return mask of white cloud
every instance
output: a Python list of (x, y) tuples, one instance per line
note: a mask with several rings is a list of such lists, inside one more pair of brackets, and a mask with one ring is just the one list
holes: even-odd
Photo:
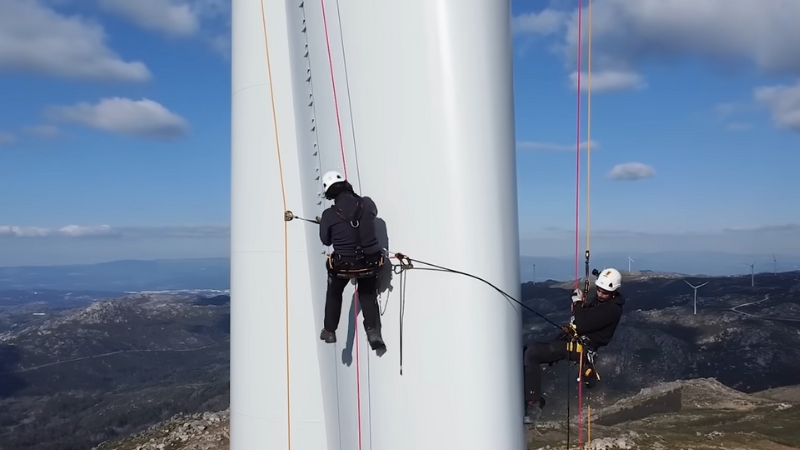
[(767, 87), (760, 87), (754, 90), (754, 96), (757, 102), (763, 105), (770, 110), (773, 122), (778, 128), (789, 129), (796, 131), (800, 131), (800, 80), (796, 85), (791, 87), (782, 85)]
[(0, 145), (8, 145), (13, 143), (17, 140), (13, 134), (6, 132), (0, 131)]
[(76, 16), (66, 16), (58, 13), (35, 0), (0, 0), (0, 70), (15, 70), (63, 77), (96, 80), (135, 81), (145, 81), (151, 78), (150, 72), (142, 62), (135, 62), (124, 61), (106, 46), (104, 29), (100, 26)]
[(614, 166), (609, 175), (610, 178), (616, 180), (630, 181), (654, 177), (656, 173), (652, 167), (642, 163), (633, 162), (631, 163), (627, 163)]
[(748, 131), (754, 127), (754, 125), (750, 123), (738, 122), (734, 122), (727, 125), (726, 124), (726, 128), (728, 131), (739, 132)]
[(209, 49), (229, 60), (231, 52), (231, 0), (96, 0), (101, 8), (108, 12), (118, 15), (143, 28), (169, 34), (175, 36), (193, 36), (198, 35)]
[(48, 237), (52, 236), (73, 237), (105, 236), (114, 234), (112, 230), (108, 225), (94, 226), (87, 226), (69, 225), (58, 229), (26, 226), (7, 226), (0, 226), (0, 236), (27, 237)]
[(94, 105), (85, 102), (72, 106), (51, 107), (46, 111), (46, 115), (55, 120), (78, 123), (96, 129), (123, 134), (161, 140), (168, 140), (184, 136), (188, 131), (188, 124), (183, 118), (171, 112), (159, 103), (146, 99), (136, 101), (124, 98), (107, 98)]
[(230, 33), (226, 34), (222, 34), (209, 39), (209, 45), (212, 50), (222, 55), (226, 60), (231, 58), (231, 46), (232, 42)]
[(29, 135), (38, 137), (47, 138), (53, 138), (61, 135), (61, 131), (58, 127), (51, 125), (37, 125), (33, 126), (30, 126), (23, 128), (23, 132)]
[(528, 13), (512, 17), (512, 29), (515, 34), (539, 34), (546, 35), (556, 33), (565, 25), (568, 15), (566, 12), (547, 9), (539, 13)]
[(143, 28), (156, 30), (176, 35), (191, 35), (198, 31), (200, 24), (196, 13), (186, 1), (178, 0), (98, 0), (99, 6), (104, 10), (124, 17)]
[(197, 238), (226, 237), (230, 237), (230, 227), (222, 225), (196, 225), (192, 226), (171, 226), (149, 227), (125, 227), (117, 228), (120, 234), (127, 237), (159, 237), (182, 238)]
[(214, 18), (216, 17), (226, 19), (230, 19), (231, 9), (231, 0), (191, 0), (192, 8), (195, 11), (197, 15), (206, 18)]
[[(522, 141), (517, 143), (517, 150), (523, 150), (560, 151), (562, 152), (575, 151), (577, 147), (573, 144), (571, 145), (567, 145), (530, 141)], [(589, 141), (584, 141), (580, 143), (580, 150), (587, 150), (589, 146)], [(591, 140), (591, 151), (600, 147), (599, 143), (597, 141)]]
[[(669, 63), (692, 57), (706, 58), (736, 70), (735, 64), (750, 63), (766, 74), (800, 74), (800, 46), (794, 44), (800, 40), (800, 27), (796, 26), (796, 18), (800, 16), (800, 1), (790, 0), (753, 1), (749, 0), (594, 0), (592, 23), (592, 90), (603, 91), (644, 88), (646, 84), (636, 69), (641, 63), (657, 61)], [(519, 15), (513, 18), (514, 31), (519, 34), (559, 35), (560, 44), (553, 47), (561, 56), (570, 74), (573, 90), (575, 85), (578, 11), (574, 6), (559, 5), (536, 13)], [(588, 4), (583, 9), (582, 52), (582, 68), (588, 64)]]
[[(596, 72), (593, 69), (590, 81), (588, 72), (581, 72), (581, 91), (586, 92), (589, 88), (589, 83), (591, 80), (591, 88), (593, 93), (635, 89), (643, 89), (647, 86), (642, 77), (637, 73), (630, 71), (624, 71), (608, 70)], [(573, 72), (569, 77), (571, 82), (570, 87), (574, 90), (577, 86), (577, 72)]]
[(171, 226), (149, 227), (112, 227), (108, 225), (89, 226), (69, 225), (58, 228), (51, 228), (45, 227), (0, 225), (0, 237), (44, 238), (49, 237), (74, 238), (104, 237), (125, 238), (193, 238), (230, 237), (230, 226), (199, 225), (195, 226)]
[(736, 103), (729, 102), (725, 103), (719, 103), (714, 106), (714, 112), (718, 119), (724, 119), (729, 117), (734, 114), (742, 110), (742, 106)]
[[(638, 63), (645, 60), (661, 59), (667, 61), (689, 56), (708, 57), (720, 62), (750, 62), (766, 73), (800, 73), (800, 46), (795, 45), (800, 39), (800, 28), (796, 24), (800, 11), (800, 2), (793, 0), (754, 1), (750, 0), (596, 0), (593, 5), (592, 39), (593, 43), (593, 62), (605, 69), (629, 70)], [(577, 9), (572, 15), (566, 32), (565, 45), (562, 49), (567, 62), (574, 62), (577, 38)], [(585, 46), (589, 39), (585, 31), (582, 36)], [(588, 25), (584, 14), (584, 28)]]

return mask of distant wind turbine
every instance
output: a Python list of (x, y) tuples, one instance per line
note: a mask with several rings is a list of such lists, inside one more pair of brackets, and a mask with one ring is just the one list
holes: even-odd
[(774, 274), (777, 275), (777, 261), (775, 255), (776, 254), (773, 254), (774, 268)]
[(533, 264), (533, 277), (532, 284), (535, 284), (536, 280), (536, 264)]
[(697, 286), (694, 286), (686, 281), (687, 280), (683, 280), (686, 284), (693, 288), (694, 292), (694, 313), (696, 316), (697, 308), (697, 289), (707, 284), (708, 282), (703, 283)]
[(629, 255), (628, 258), (628, 272), (631, 272), (631, 263), (634, 262), (635, 262)]
[(746, 264), (746, 263), (744, 264), (751, 267), (751, 287), (754, 287), (754, 267), (755, 263), (750, 264)]

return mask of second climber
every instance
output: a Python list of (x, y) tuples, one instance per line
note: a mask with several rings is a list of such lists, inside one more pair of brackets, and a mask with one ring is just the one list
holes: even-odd
[[(584, 299), (584, 292), (577, 288), (573, 293), (572, 300), (574, 307), (574, 327), (564, 326), (565, 332), (571, 330), (582, 338), (582, 343), (589, 350), (594, 352), (610, 343), (620, 321), (626, 300), (620, 289), (622, 279), (621, 274), (617, 269), (609, 268), (599, 273), (595, 282), (595, 298)], [(528, 345), (524, 351), (524, 375), (526, 410), (523, 421), (529, 425), (538, 419), (545, 404), (545, 399), (542, 395), (542, 364), (564, 360), (577, 361), (580, 357), (572, 346), (567, 333), (562, 333), (556, 339), (546, 342), (535, 342)]]
[(378, 351), (385, 351), (385, 345), (382, 338), (379, 310), (377, 303), (378, 279), (377, 274), (384, 262), (384, 253), (376, 234), (375, 223), (377, 216), (377, 207), (371, 197), (356, 195), (351, 184), (337, 171), (329, 171), (322, 177), (324, 196), (335, 203), (324, 211), (320, 219), (319, 236), (323, 245), (334, 247), (325, 264), (328, 272), (324, 324), (320, 339), (328, 343), (336, 343), (336, 333), (341, 315), (343, 291), (352, 278), (357, 282), (358, 302), (363, 313), (363, 322), (369, 343), (372, 349)]

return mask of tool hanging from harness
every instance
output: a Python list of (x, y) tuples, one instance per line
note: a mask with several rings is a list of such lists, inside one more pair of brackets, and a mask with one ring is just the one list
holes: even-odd
[(567, 351), (580, 354), (580, 359), (573, 364), (580, 364), (581, 367), (580, 374), (581, 381), (589, 388), (593, 388), (599, 381), (600, 377), (595, 368), (595, 363), (597, 356), (597, 351), (593, 349), (588, 340), (585, 336), (578, 336), (575, 324), (571, 322), (569, 325), (562, 328), (564, 335), (564, 339), (568, 341), (567, 346)]
[(355, 230), (358, 243), (355, 250), (355, 256), (345, 256), (335, 253), (328, 255), (326, 266), (328, 273), (337, 278), (344, 279), (362, 278), (375, 276), (385, 262), (383, 253), (379, 253), (370, 255), (365, 255), (363, 251), (360, 228), (363, 209), (361, 199), (356, 204), (356, 210), (352, 217), (345, 217), (344, 213), (341, 208), (336, 207), (336, 214), (342, 221), (347, 223)]

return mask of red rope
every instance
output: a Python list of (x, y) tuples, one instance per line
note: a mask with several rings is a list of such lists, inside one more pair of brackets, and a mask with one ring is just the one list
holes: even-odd
[(345, 179), (347, 179), (346, 159), (344, 150), (343, 139), (337, 95), (332, 60), (329, 36), (326, 16), (324, 4), (324, 0), (320, 0), (322, 12), (326, 42), (329, 64), (332, 86), (334, 102), (335, 107), (340, 147)]
[[(582, 36), (582, 0), (578, 0), (578, 29), (577, 52), (577, 103), (576, 138), (576, 187), (575, 210), (575, 289), (579, 288), (579, 222), (580, 160), (581, 102), (581, 58)], [(582, 371), (579, 367), (578, 386), (578, 448), (582, 450), (582, 427), (583, 423), (582, 412)], [(578, 356), (582, 358), (583, 354), (581, 351)]]
[(580, 90), (581, 84), (581, 39), (582, 17), (582, 0), (578, 0), (579, 4), (578, 25), (577, 65), (577, 109), (576, 132), (576, 191), (575, 198), (575, 289), (578, 289), (579, 271), (579, 217), (580, 163), (580, 140), (581, 122), (580, 118), (581, 108), (581, 94)]
[[(320, 0), (324, 27), (327, 50), (332, 87), (337, 124), (344, 176), (347, 180), (347, 170), (339, 108), (331, 52), (326, 13), (325, 12), (324, 0)], [(356, 359), (357, 410), (358, 422), (358, 449), (362, 450), (362, 432), (361, 409), (360, 378), (360, 358), (358, 328), (358, 312), (359, 306), (357, 289), (354, 295), (354, 323), (355, 331), (354, 335)]]

